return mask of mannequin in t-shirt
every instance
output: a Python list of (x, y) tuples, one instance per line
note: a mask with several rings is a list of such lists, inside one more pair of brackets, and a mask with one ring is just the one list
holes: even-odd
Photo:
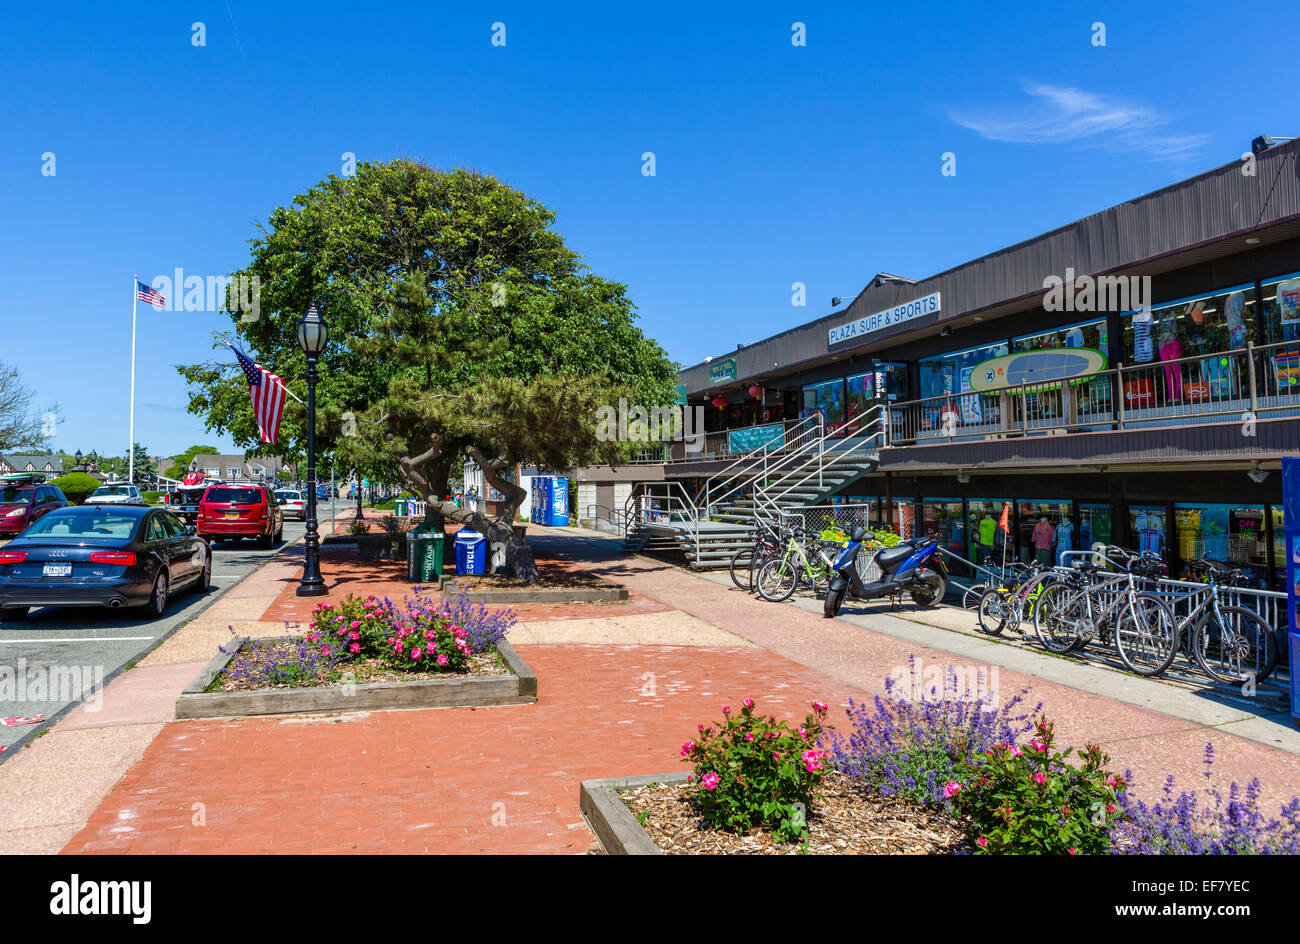
[[(1159, 317), (1159, 343), (1158, 354), (1161, 361), (1169, 361), (1178, 359), (1182, 352), (1177, 329), (1177, 316), (1173, 307), (1164, 310)], [(1163, 367), (1167, 393), (1170, 401), (1182, 399), (1182, 380), (1181, 365), (1167, 364)]]
[(1034, 548), (1035, 558), (1044, 565), (1050, 565), (1056, 530), (1046, 517), (1042, 516), (1034, 527), (1031, 537), (1031, 542)]
[(1056, 548), (1058, 565), (1064, 563), (1064, 555), (1066, 551), (1073, 550), (1073, 522), (1068, 518), (1063, 518), (1056, 529)]
[(996, 535), (998, 528), (997, 523), (992, 516), (991, 512), (986, 511), (979, 524), (979, 532), (980, 554), (981, 558), (985, 553), (992, 554)]

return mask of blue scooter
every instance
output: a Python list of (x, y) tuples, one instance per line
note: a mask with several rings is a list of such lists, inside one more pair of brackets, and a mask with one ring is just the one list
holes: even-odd
[(936, 606), (944, 598), (948, 573), (939, 553), (937, 541), (921, 539), (903, 541), (893, 547), (884, 548), (877, 552), (874, 561), (881, 573), (880, 580), (864, 584), (855, 564), (859, 549), (868, 536), (864, 528), (858, 527), (853, 530), (850, 541), (833, 564), (835, 572), (825, 596), (824, 617), (834, 619), (848, 594), (861, 601), (887, 597), (896, 598), (906, 592), (919, 607)]

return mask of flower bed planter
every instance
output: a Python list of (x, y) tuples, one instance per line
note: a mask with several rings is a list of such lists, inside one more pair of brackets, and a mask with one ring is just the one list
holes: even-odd
[[(580, 811), (608, 855), (707, 854), (895, 854), (938, 854), (969, 853), (973, 848), (956, 824), (942, 813), (901, 800), (859, 794), (843, 776), (825, 781), (826, 801), (814, 812), (807, 843), (781, 843), (766, 829), (737, 834), (700, 825), (699, 813), (683, 806), (686, 773), (678, 772), (624, 779), (587, 781), (580, 786)], [(629, 803), (649, 817), (644, 828)]]
[(460, 707), (482, 707), (536, 703), (538, 694), (537, 676), (512, 646), (503, 639), (495, 647), (513, 674), (490, 676), (457, 676), (401, 682), (384, 682), (220, 692), (207, 692), (207, 688), (244, 645), (282, 642), (295, 637), (276, 637), (260, 639), (242, 638), (239, 646), (214, 658), (176, 700), (176, 718), (182, 719), (346, 711)]
[(467, 587), (462, 590), (456, 585), (457, 579), (456, 575), (448, 575), (441, 578), (438, 584), (438, 591), (452, 595), (457, 595), (462, 592), (469, 601), (479, 603), (508, 604), (584, 602), (625, 602), (630, 596), (625, 588), (599, 581), (604, 586), (553, 588), (510, 587), (495, 589), (478, 586)]

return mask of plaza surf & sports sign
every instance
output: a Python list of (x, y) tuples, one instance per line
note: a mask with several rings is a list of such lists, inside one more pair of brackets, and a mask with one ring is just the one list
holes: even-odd
[(920, 316), (939, 312), (941, 308), (939, 291), (922, 298), (913, 300), (841, 325), (828, 330), (828, 346), (832, 346)]

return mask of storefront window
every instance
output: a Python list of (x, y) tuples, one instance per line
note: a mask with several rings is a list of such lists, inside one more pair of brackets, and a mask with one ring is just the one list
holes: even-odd
[(1251, 285), (1243, 285), (1213, 295), (1185, 299), (1155, 307), (1148, 313), (1129, 312), (1124, 315), (1123, 349), (1126, 363), (1139, 364), (1244, 349), (1247, 341), (1254, 337), (1254, 293)]
[(860, 421), (867, 413), (867, 402), (875, 397), (875, 376), (873, 372), (868, 372), (849, 376), (846, 380), (846, 399), (848, 415)]
[(951, 397), (950, 401), (932, 401), (926, 404), (921, 419), (921, 429), (944, 429), (944, 414), (951, 414), (953, 425), (966, 426), (1000, 422), (999, 397), (984, 395), (962, 395), (971, 393), (970, 377), (975, 367), (984, 361), (1008, 354), (1008, 345), (1003, 342), (963, 350), (919, 361), (921, 399)]
[(1112, 510), (1110, 504), (1079, 504), (1080, 525), (1079, 534), (1079, 549), (1090, 549), (1097, 544), (1109, 545), (1113, 543)]
[(1165, 558), (1167, 550), (1168, 523), (1166, 509), (1162, 506), (1146, 506), (1134, 505), (1129, 507), (1129, 529), (1132, 541), (1139, 553), (1153, 553)]
[(1075, 549), (1074, 525), (1071, 516), (1071, 503), (1067, 501), (1026, 501), (1018, 503), (1019, 523), (1017, 553), (1023, 562), (1036, 560), (1045, 565), (1051, 566), (1061, 563), (1061, 552)]
[(1285, 546), (1284, 519), (1283, 509), (1279, 506), (1270, 506), (1272, 522), (1274, 575), (1271, 589), (1286, 593), (1286, 578), (1287, 568)]
[[(964, 558), (968, 556), (967, 524), (963, 515), (963, 502), (959, 499), (941, 499), (922, 502), (922, 529), (925, 536), (937, 540), (941, 548)], [(970, 576), (965, 567), (950, 560), (946, 560), (954, 573), (960, 576)]]
[(820, 383), (807, 385), (802, 388), (802, 405), (800, 417), (810, 416), (820, 411), (829, 429), (837, 427), (843, 423), (845, 417), (844, 380), (840, 378)]
[[(1107, 324), (1104, 319), (1060, 328), (1014, 339), (1010, 343), (1010, 354), (1057, 350), (1067, 348), (1083, 348), (1098, 351), (1104, 358), (1108, 357), (1108, 333)], [(1051, 421), (1063, 417), (1062, 391), (1058, 388), (1027, 393), (1023, 407), (1030, 422), (1041, 420)], [(1078, 413), (1085, 416), (1089, 413), (1109, 410), (1110, 386), (1107, 378), (1099, 377), (1087, 382), (1080, 381), (1074, 385)], [(1021, 419), (1019, 398), (1013, 401), (1017, 407), (1016, 420)]]
[(1006, 535), (999, 526), (1004, 505), (1004, 500), (989, 500), (969, 499), (966, 533), (969, 559), (985, 567), (1002, 567)]
[(1246, 571), (1249, 586), (1266, 587), (1268, 583), (1264, 508), (1223, 504), (1176, 504), (1175, 509), (1177, 564), (1176, 576), (1191, 576), (1194, 569), (1188, 566), (1203, 557), (1214, 561), (1241, 567)]
[(1300, 272), (1262, 283), (1263, 339), (1266, 344), (1287, 341), (1300, 341)]

